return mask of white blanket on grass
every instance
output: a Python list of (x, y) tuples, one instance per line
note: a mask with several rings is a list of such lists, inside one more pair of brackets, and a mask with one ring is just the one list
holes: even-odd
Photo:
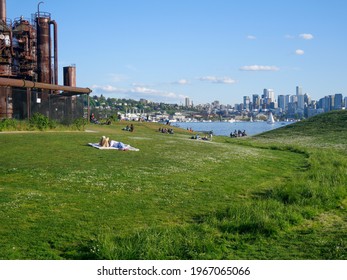
[(98, 144), (100, 143), (89, 143), (87, 144), (93, 147), (98, 149), (109, 150), (120, 150), (139, 151), (139, 149), (133, 147), (127, 144), (123, 144), (124, 146), (119, 148), (118, 146), (117, 148), (117, 143), (121, 143), (119, 142), (115, 142), (112, 146), (108, 147), (103, 147)]

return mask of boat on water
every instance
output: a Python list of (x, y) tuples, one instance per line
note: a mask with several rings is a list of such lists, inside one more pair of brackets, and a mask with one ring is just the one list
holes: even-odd
[(270, 112), (268, 117), (267, 122), (269, 124), (274, 124), (275, 122), (272, 112)]

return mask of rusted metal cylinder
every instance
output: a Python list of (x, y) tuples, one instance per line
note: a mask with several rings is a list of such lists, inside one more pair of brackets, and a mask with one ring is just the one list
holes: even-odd
[(52, 83), (51, 57), (51, 45), (50, 22), (50, 16), (43, 16), (42, 17), (40, 13), (36, 18), (37, 30), (37, 50), (38, 82), (45, 83)]
[(4, 22), (6, 22), (6, 0), (0, 0), (0, 19)]
[(68, 66), (63, 68), (64, 82), (64, 86), (69, 86), (76, 87), (76, 67), (74, 66)]
[[(63, 74), (64, 82), (64, 86), (69, 86), (76, 87), (76, 67), (74, 66), (66, 66), (68, 67), (63, 67)], [(71, 96), (69, 106), (67, 106), (67, 110), (70, 110), (71, 114), (76, 110), (77, 104), (77, 97), (75, 96)]]

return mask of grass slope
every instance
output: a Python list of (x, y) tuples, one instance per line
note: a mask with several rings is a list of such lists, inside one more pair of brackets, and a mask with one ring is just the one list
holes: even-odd
[[(120, 130), (126, 123), (117, 123), (111, 126), (90, 125), (88, 129), (97, 132), (56, 132), (0, 133), (1, 152), (0, 163), (0, 259), (346, 259), (346, 253), (346, 145), (346, 112), (341, 111), (322, 116), (248, 139), (232, 139), (224, 137), (215, 137), (213, 142), (191, 140), (189, 132), (177, 128), (174, 135), (158, 133), (158, 124), (136, 123), (134, 133)], [(140, 149), (140, 152), (99, 150), (87, 146), (87, 142), (97, 142), (102, 134)], [(327, 133), (321, 133), (320, 123), (324, 123)], [(340, 129), (329, 130), (329, 126)], [(301, 139), (310, 139), (309, 143)]]

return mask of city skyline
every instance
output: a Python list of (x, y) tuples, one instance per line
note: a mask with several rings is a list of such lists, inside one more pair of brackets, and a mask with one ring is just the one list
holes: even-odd
[[(58, 40), (60, 81), (62, 83), (61, 67), (76, 64), (78, 86), (91, 88), (94, 94), (117, 98), (147, 99), (157, 102), (184, 104), (186, 96), (196, 104), (208, 103), (212, 100), (219, 100), (225, 104), (236, 104), (246, 95), (260, 94), (263, 88), (273, 89), (277, 95), (295, 94), (295, 85), (301, 85), (303, 93), (307, 93), (315, 99), (340, 92), (346, 95), (347, 91), (345, 81), (347, 59), (344, 48), (347, 42), (347, 36), (344, 31), (347, 21), (344, 14), (347, 9), (347, 2), (338, 0), (324, 1), (279, 1), (269, 0), (261, 1), (193, 0), (189, 1), (175, 0), (162, 1), (154, 0), (141, 1), (137, 0), (121, 1), (115, 0), (101, 0), (97, 4), (92, 1), (59, 1), (47, 0), (39, 5), (41, 11), (49, 12), (58, 25), (59, 36)], [(13, 19), (22, 16), (29, 19), (37, 10), (39, 2), (32, 0), (7, 0), (7, 17)]]

